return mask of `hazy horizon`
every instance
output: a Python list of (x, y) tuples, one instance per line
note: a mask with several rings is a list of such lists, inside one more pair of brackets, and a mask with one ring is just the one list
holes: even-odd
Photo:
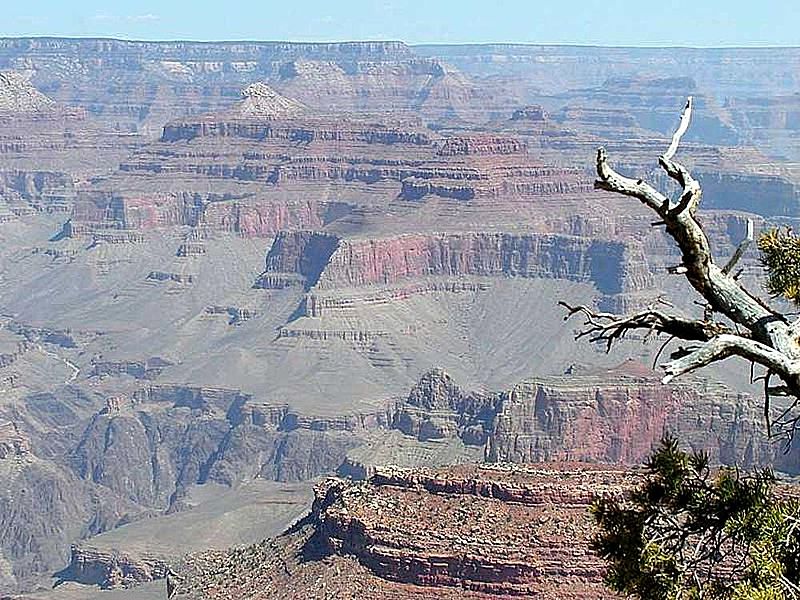
[(557, 42), (526, 42), (492, 41), (470, 42), (411, 42), (401, 39), (382, 38), (306, 40), (294, 39), (271, 39), (229, 38), (207, 39), (175, 38), (142, 38), (118, 36), (90, 35), (42, 35), (0, 35), (0, 39), (37, 40), (52, 39), (75, 40), (95, 40), (114, 41), (126, 43), (147, 43), (154, 44), (185, 43), (208, 44), (303, 44), (315, 45), (370, 43), (400, 43), (410, 47), (441, 46), (459, 47), (488, 46), (557, 47), (619, 49), (639, 49), (728, 50), (777, 49), (800, 49), (800, 42), (795, 44), (708, 45), (630, 44), (604, 44)]
[(5, 8), (0, 37), (41, 37), (108, 38), (135, 41), (288, 41), (304, 43), (399, 40), (412, 45), (445, 44), (449, 45), (496, 44), (557, 45), (561, 46), (731, 48), (800, 46), (800, 15), (792, 1), (778, 0), (750, 3), (739, 0), (711, 0), (701, 3), (685, 0), (662, 3), (627, 0), (568, 0), (540, 5), (520, 0), (490, 3), (447, 0), (431, 3), (407, 0), (345, 0), (334, 5), (318, 0), (307, 0), (291, 3), (236, 1), (202, 6), (182, 0), (168, 2), (121, 0), (112, 5), (96, 0), (80, 0), (68, 5), (52, 0), (45, 0), (34, 5), (16, 2)]

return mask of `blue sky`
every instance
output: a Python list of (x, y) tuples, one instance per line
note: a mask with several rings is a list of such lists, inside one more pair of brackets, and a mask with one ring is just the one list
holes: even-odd
[(177, 1), (129, 0), (3, 0), (0, 36), (52, 35), (57, 36), (101, 36), (140, 39), (241, 40), (290, 40), (307, 41), (397, 39), (412, 43), (444, 42), (448, 43), (493, 42), (554, 43), (617, 45), (680, 45), (699, 46), (800, 45), (800, 12), (798, 0), (663, 0), (659, 3), (645, 0), (484, 0), (374, 0), (249, 0)]

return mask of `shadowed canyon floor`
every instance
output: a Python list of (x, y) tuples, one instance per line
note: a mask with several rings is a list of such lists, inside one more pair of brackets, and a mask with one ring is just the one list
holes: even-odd
[[(269, 539), (305, 513), (313, 480), (333, 473), (363, 479), (386, 467), (429, 468), (476, 463), (580, 462), (630, 466), (639, 463), (666, 430), (721, 462), (799, 473), (796, 447), (786, 453), (765, 435), (759, 391), (736, 369), (716, 369), (665, 387), (650, 369), (659, 347), (631, 337), (609, 354), (595, 344), (576, 344), (558, 301), (589, 304), (612, 313), (667, 300), (691, 315), (700, 313), (683, 281), (665, 274), (680, 258), (646, 212), (625, 199), (592, 190), (594, 148), (603, 142), (624, 171), (650, 175), (687, 94), (696, 98), (697, 117), (683, 154), (704, 185), (703, 221), (718, 256), (730, 256), (753, 221), (757, 230), (800, 218), (799, 50), (649, 50), (523, 46), (410, 47), (401, 43), (158, 43), (105, 40), (0, 39), (0, 592), (42, 598), (116, 597), (110, 588), (143, 584), (126, 593), (163, 597), (163, 582), (148, 585), (188, 553)], [(353, 555), (350, 539), (331, 531), (324, 560), (293, 563), (319, 526), (308, 520), (260, 549), (269, 557), (263, 575), (289, 586), (277, 566), (286, 561), (304, 582), (344, 590), (345, 578), (402, 597), (424, 596), (428, 580), (398, 582)], [(314, 510), (315, 520), (361, 492), (382, 502), (420, 501), (447, 518), (450, 500), (401, 485), (338, 484), (331, 507)], [(742, 262), (744, 279), (760, 290), (758, 257), (750, 251)], [(497, 508), (512, 523), (546, 508)], [(550, 594), (571, 584), (553, 573)], [(490, 500), (461, 494), (475, 510)], [(435, 576), (431, 580), (445, 592), (459, 589)], [(495, 592), (457, 584), (479, 598)], [(519, 589), (541, 593), (525, 576)]]

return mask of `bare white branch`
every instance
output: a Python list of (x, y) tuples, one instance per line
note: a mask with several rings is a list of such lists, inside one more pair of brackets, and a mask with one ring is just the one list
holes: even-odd
[(696, 349), (684, 356), (661, 365), (667, 375), (661, 380), (666, 384), (676, 377), (734, 355), (756, 362), (778, 373), (800, 373), (800, 364), (787, 358), (784, 354), (762, 343), (736, 335), (728, 334), (721, 334), (706, 342)]
[(668, 151), (661, 157), (666, 160), (671, 160), (674, 156), (679, 146), (681, 139), (688, 129), (691, 119), (693, 104), (693, 97), (689, 95), (684, 109), (681, 115), (679, 126), (673, 135)]
[[(605, 149), (600, 147), (597, 154), (597, 179), (595, 187), (635, 198), (653, 210), (661, 219), (656, 223), (663, 226), (681, 251), (681, 263), (670, 271), (683, 275), (703, 299), (707, 309), (702, 320), (687, 319), (651, 309), (634, 314), (621, 316), (595, 312), (585, 307), (568, 307), (569, 315), (582, 314), (585, 318), (583, 329), (577, 336), (605, 342), (608, 348), (632, 330), (647, 330), (648, 335), (663, 333), (674, 339), (700, 342), (699, 346), (683, 351), (678, 357), (663, 365), (665, 382), (730, 356), (739, 356), (764, 366), (785, 384), (778, 389), (800, 399), (800, 318), (789, 326), (784, 316), (774, 311), (740, 284), (731, 272), (754, 239), (753, 220), (748, 220), (746, 237), (723, 269), (715, 263), (707, 235), (695, 217), (702, 195), (701, 186), (686, 167), (674, 159), (681, 141), (690, 124), (694, 103), (690, 96), (682, 113), (679, 125), (666, 152), (658, 160), (665, 173), (681, 186), (683, 191), (677, 203), (672, 205), (668, 197), (644, 181), (622, 176), (610, 167)], [(714, 313), (722, 314), (735, 324), (735, 329), (711, 318)], [(794, 422), (800, 428), (800, 416)]]
[(744, 254), (754, 239), (754, 223), (752, 218), (747, 218), (747, 224), (746, 237), (738, 246), (734, 254), (722, 270), (724, 274), (729, 274)]
[(595, 183), (596, 188), (605, 190), (637, 198), (644, 204), (660, 214), (669, 208), (669, 199), (649, 184), (641, 180), (637, 180), (623, 176), (618, 173), (608, 165), (606, 148), (600, 147), (597, 152), (597, 171), (599, 179)]

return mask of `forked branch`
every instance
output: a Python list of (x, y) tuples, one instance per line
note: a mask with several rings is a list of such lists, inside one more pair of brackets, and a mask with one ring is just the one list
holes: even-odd
[(611, 349), (614, 342), (625, 337), (630, 332), (636, 330), (645, 330), (648, 336), (664, 334), (685, 340), (707, 341), (720, 334), (733, 333), (729, 327), (719, 322), (687, 319), (679, 316), (670, 315), (656, 309), (648, 309), (628, 315), (622, 316), (611, 313), (597, 312), (584, 305), (572, 306), (564, 302), (558, 303), (567, 309), (565, 320), (579, 314), (584, 317), (583, 328), (576, 335), (576, 339), (588, 337), (590, 342), (605, 342), (607, 351)]
[[(782, 379), (783, 386), (767, 387), (766, 409), (768, 413), (770, 389), (800, 399), (800, 349), (797, 339), (800, 334), (800, 319), (790, 326), (784, 316), (774, 311), (744, 287), (732, 272), (753, 239), (753, 222), (748, 220), (747, 236), (727, 263), (722, 268), (715, 263), (707, 235), (695, 217), (702, 198), (702, 187), (686, 167), (674, 158), (690, 124), (694, 101), (689, 97), (668, 148), (658, 161), (668, 176), (679, 184), (682, 191), (676, 203), (645, 180), (623, 176), (610, 167), (606, 150), (601, 147), (597, 151), (595, 188), (635, 198), (654, 211), (681, 252), (682, 262), (671, 271), (682, 274), (703, 299), (706, 310), (703, 319), (690, 319), (651, 308), (625, 316), (599, 312), (585, 306), (571, 306), (562, 302), (567, 311), (566, 320), (578, 314), (584, 317), (583, 327), (575, 337), (605, 343), (607, 350), (633, 330), (647, 331), (646, 337), (663, 334), (680, 340), (700, 342), (675, 354), (671, 360), (661, 365), (665, 373), (664, 382), (732, 356), (739, 356), (765, 367), (770, 374)], [(714, 318), (716, 313), (732, 324)]]

